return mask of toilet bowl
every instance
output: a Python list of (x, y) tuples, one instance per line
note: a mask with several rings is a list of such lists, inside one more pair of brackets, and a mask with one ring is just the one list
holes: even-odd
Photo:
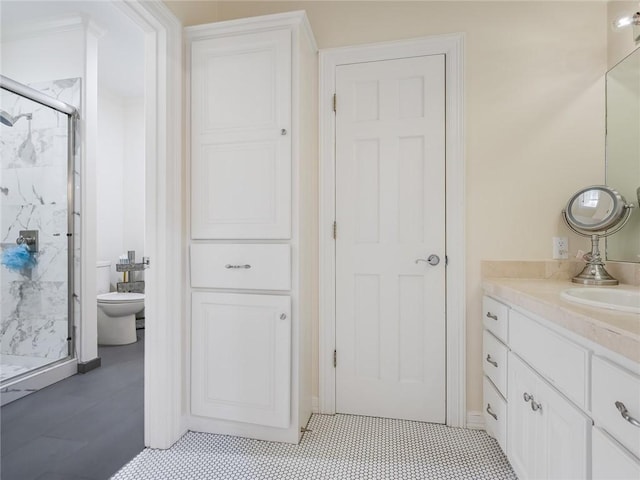
[(111, 261), (98, 261), (97, 266), (97, 294), (98, 345), (126, 345), (137, 341), (136, 330), (136, 314), (144, 310), (144, 294), (138, 293), (122, 293), (110, 292), (110, 283)]
[(98, 343), (101, 345), (123, 345), (137, 342), (135, 314), (141, 311), (144, 307), (144, 294), (136, 293), (121, 293), (114, 292), (101, 294), (97, 296), (98, 313)]

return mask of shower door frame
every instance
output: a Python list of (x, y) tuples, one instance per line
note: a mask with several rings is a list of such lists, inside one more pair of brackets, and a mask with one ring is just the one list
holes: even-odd
[[(76, 107), (56, 99), (26, 85), (20, 83), (0, 74), (0, 88), (19, 96), (52, 109), (67, 116), (67, 269), (67, 356), (53, 361), (40, 367), (32, 369), (8, 380), (2, 388), (2, 405), (9, 403), (37, 390), (72, 375), (77, 372), (77, 363), (75, 341), (74, 295), (75, 277), (74, 261), (75, 247), (74, 209), (75, 205), (75, 180), (74, 175), (76, 152), (76, 131), (78, 116), (78, 111)], [(51, 375), (41, 375), (50, 371)], [(21, 388), (15, 388), (18, 384)]]

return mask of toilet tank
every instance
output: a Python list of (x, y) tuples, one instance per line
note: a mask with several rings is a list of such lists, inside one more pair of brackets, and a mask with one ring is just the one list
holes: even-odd
[(97, 289), (97, 294), (110, 293), (110, 281), (111, 261), (98, 261), (97, 264), (96, 285)]

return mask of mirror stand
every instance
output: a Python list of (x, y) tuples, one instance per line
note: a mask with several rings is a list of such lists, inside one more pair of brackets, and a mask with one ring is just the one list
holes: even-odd
[(572, 282), (587, 285), (618, 285), (618, 280), (612, 277), (606, 270), (600, 253), (599, 246), (600, 235), (592, 234), (591, 236), (592, 248), (591, 252), (584, 255), (583, 257), (586, 261), (586, 265), (580, 274), (572, 278)]
[(579, 235), (586, 237), (590, 237), (592, 246), (591, 252), (584, 255), (583, 258), (587, 264), (580, 274), (572, 278), (572, 282), (585, 285), (619, 285), (618, 280), (612, 277), (606, 270), (600, 253), (599, 244), (600, 237), (607, 237), (617, 232), (625, 226), (630, 217), (633, 204), (623, 204), (623, 219), (618, 218), (619, 224), (611, 230), (599, 234), (593, 233), (588, 234), (576, 229), (568, 217), (566, 209), (562, 211), (563, 218), (567, 226), (574, 232)]

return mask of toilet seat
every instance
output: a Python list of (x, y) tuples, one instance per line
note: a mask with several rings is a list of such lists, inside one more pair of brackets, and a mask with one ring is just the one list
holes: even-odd
[(139, 293), (124, 293), (113, 292), (97, 295), (97, 302), (105, 304), (130, 303), (144, 301), (146, 295)]

